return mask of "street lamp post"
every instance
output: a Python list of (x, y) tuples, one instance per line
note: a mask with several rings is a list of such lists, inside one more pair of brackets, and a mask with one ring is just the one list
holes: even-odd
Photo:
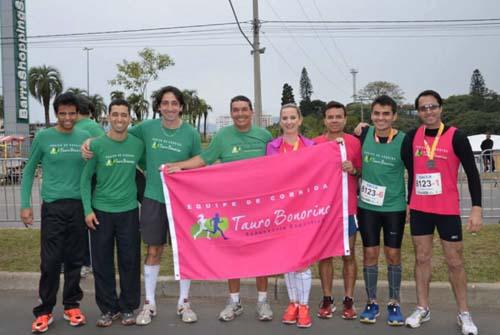
[(94, 49), (92, 48), (84, 47), (83, 50), (84, 51), (86, 52), (87, 70), (87, 95), (90, 96), (89, 81), (89, 52)]

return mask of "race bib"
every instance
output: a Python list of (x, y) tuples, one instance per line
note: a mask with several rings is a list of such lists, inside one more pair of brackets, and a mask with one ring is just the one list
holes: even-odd
[(382, 206), (385, 198), (386, 187), (370, 183), (364, 180), (362, 180), (360, 192), (360, 197), (363, 202), (376, 206)]
[(415, 182), (416, 190), (416, 195), (437, 195), (442, 193), (441, 173), (437, 172), (438, 173), (416, 174)]

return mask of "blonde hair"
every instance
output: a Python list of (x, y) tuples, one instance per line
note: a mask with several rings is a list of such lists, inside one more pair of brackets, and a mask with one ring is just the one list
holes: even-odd
[(280, 119), (281, 117), (282, 111), (286, 108), (294, 108), (297, 112), (298, 115), (301, 120), (302, 118), (302, 114), (298, 106), (294, 103), (288, 103), (283, 105), (282, 105), (280, 109)]

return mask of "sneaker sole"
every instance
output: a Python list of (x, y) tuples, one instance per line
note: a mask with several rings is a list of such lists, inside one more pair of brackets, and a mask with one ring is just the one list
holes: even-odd
[(405, 326), (406, 326), (413, 329), (418, 328), (424, 323), (428, 321), (430, 321), (430, 317), (422, 319), (420, 323), (419, 324), (414, 326), (414, 325), (409, 324), (405, 322)]
[(387, 321), (387, 323), (389, 326), (400, 327), (398, 326), (403, 326), (406, 324), (402, 321)]
[(265, 316), (263, 317), (258, 317), (258, 320), (261, 321), (272, 321), (272, 318), (274, 317)]
[(41, 330), (32, 330), (32, 333), (36, 334), (43, 333), (47, 332), (49, 327), (53, 322), (53, 317), (51, 317), (48, 322), (46, 328)]
[(283, 325), (284, 324), (291, 325), (296, 324), (296, 320), (292, 321), (286, 321), (282, 320)]
[(323, 319), (331, 319), (333, 317), (333, 313), (328, 315), (322, 315), (318, 313), (317, 316), (318, 318)]
[(313, 323), (308, 323), (310, 324), (302, 325), (297, 324), (297, 327), (300, 328), (310, 328), (312, 324)]

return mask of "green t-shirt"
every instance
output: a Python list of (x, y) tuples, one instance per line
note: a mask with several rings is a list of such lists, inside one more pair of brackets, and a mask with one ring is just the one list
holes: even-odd
[[(137, 208), (137, 189), (135, 181), (136, 166), (143, 154), (144, 150), (144, 145), (142, 141), (132, 135), (128, 135), (124, 141), (116, 141), (105, 135), (91, 141), (90, 150), (94, 153), (93, 158), (86, 163), (81, 179), (81, 192), (85, 215), (89, 214), (93, 211), (92, 207), (99, 210), (112, 213), (124, 212)], [(96, 185), (94, 191), (91, 196), (91, 182), (94, 172), (96, 175)]]
[(143, 141), (145, 146), (146, 164), (146, 185), (144, 197), (163, 203), (165, 202), (163, 192), (163, 188), (159, 168), (162, 164), (183, 161), (199, 154), (201, 150), (201, 142), (199, 133), (191, 126), (184, 121), (179, 128), (174, 129), (170, 129), (163, 127), (161, 118), (153, 120), (147, 120), (129, 129), (129, 133), (135, 136)]
[(58, 131), (54, 126), (40, 131), (33, 140), (31, 151), (28, 161), (23, 171), (23, 176), (21, 188), (21, 208), (30, 208), (31, 192), (35, 170), (40, 162), (43, 174), (41, 192), (41, 197), (44, 202), (51, 202), (62, 199), (81, 199), (80, 190), (80, 179), (85, 162), (81, 155), (80, 148), (82, 144), (91, 135), (87, 132), (82, 130), (75, 129), (70, 133), (65, 133)]
[[(405, 135), (403, 132), (399, 131), (390, 143), (377, 143), (374, 138), (374, 128), (370, 127), (368, 131), (362, 147), (362, 180), (360, 197), (358, 202), (358, 206), (365, 209), (381, 212), (393, 212), (406, 210), (404, 172), (405, 167), (401, 158), (401, 148)], [(363, 182), (367, 183), (369, 190), (373, 195), (378, 194), (385, 188), (385, 193), (381, 204), (374, 204), (363, 201)]]
[(105, 133), (101, 126), (99, 124), (92, 120), (88, 118), (84, 118), (76, 122), (74, 127), (77, 129), (84, 130), (88, 132), (91, 136), (92, 137), (96, 137), (104, 135)]
[(242, 132), (233, 126), (229, 126), (221, 129), (213, 138), (209, 146), (201, 155), (201, 157), (206, 164), (211, 164), (218, 160), (222, 162), (228, 162), (263, 156), (266, 154), (266, 145), (272, 138), (270, 132), (265, 129), (257, 127), (251, 127), (247, 132)]

